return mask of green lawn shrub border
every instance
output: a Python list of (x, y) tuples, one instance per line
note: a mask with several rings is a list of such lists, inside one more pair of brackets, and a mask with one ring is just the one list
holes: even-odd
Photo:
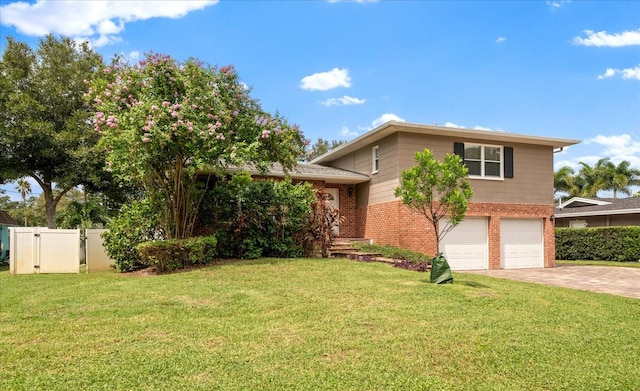
[(141, 258), (143, 263), (150, 267), (154, 267), (157, 272), (163, 273), (185, 268), (185, 267), (207, 263), (213, 260), (216, 256), (217, 237), (213, 236), (204, 236), (178, 240), (178, 239), (145, 242), (138, 245), (137, 250)]
[(621, 262), (637, 262), (640, 258), (640, 227), (605, 227), (583, 228), (556, 228), (555, 233), (556, 241), (556, 259), (571, 260), (595, 260)]

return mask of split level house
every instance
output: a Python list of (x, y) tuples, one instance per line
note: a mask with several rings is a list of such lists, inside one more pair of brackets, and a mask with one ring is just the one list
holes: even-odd
[[(330, 194), (334, 205), (346, 219), (339, 227), (339, 237), (371, 239), (375, 243), (392, 245), (433, 255), (443, 252), (454, 270), (549, 267), (555, 266), (553, 163), (554, 152), (579, 142), (574, 140), (532, 136), (502, 132), (463, 129), (390, 121), (360, 136), (297, 168), (292, 175), (292, 179), (308, 181)], [(415, 152), (431, 149), (436, 159), (442, 160), (447, 153), (455, 153), (461, 156), (469, 169), (469, 179), (474, 193), (464, 220), (441, 241), (440, 248), (436, 248), (435, 233), (424, 217), (410, 211), (394, 194), (394, 189), (400, 185), (402, 171), (413, 166)], [(278, 176), (275, 168), (271, 175)]]

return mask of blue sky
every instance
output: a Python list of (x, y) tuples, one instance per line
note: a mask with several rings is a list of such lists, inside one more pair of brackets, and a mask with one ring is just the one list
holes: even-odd
[(495, 1), (223, 1), (0, 1), (0, 52), (5, 48), (8, 35), (37, 47), (39, 37), (47, 33), (61, 34), (88, 41), (107, 61), (115, 54), (124, 54), (134, 62), (150, 51), (167, 54), (181, 60), (194, 57), (214, 65), (232, 64), (267, 111), (278, 111), (302, 129), (308, 139), (351, 139), (390, 119), (583, 140), (580, 144), (556, 155), (555, 168), (565, 165), (576, 167), (579, 160), (592, 164), (602, 157), (609, 157), (616, 163), (626, 159), (640, 169), (640, 2), (628, 1)]

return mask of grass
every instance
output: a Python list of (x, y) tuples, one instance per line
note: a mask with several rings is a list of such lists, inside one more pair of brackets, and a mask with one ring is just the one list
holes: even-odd
[(357, 243), (352, 243), (352, 247), (357, 249), (360, 251), (378, 253), (387, 258), (398, 259), (405, 259), (412, 262), (430, 262), (433, 257), (427, 255), (423, 253), (400, 248), (394, 246), (388, 245)]
[(623, 267), (640, 268), (640, 262), (623, 262), (605, 261), (583, 260), (557, 260), (556, 263), (563, 265), (571, 265), (594, 266), (606, 266)]
[(6, 270), (0, 273), (0, 389), (90, 390), (95, 389), (132, 390), (222, 389), (226, 390), (425, 389), (482, 390), (631, 390), (640, 385), (638, 325), (640, 321), (640, 300), (492, 278), (478, 275), (454, 273), (455, 284), (441, 286), (428, 284), (428, 275), (374, 263), (362, 263), (339, 259), (261, 259), (206, 267), (181, 273), (141, 277), (111, 272), (67, 275), (10, 275)]

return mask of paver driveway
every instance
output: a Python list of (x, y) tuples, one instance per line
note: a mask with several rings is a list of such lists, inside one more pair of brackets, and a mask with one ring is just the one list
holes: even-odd
[(640, 268), (615, 267), (611, 266), (593, 266), (559, 265), (555, 268), (535, 269), (509, 269), (473, 271), (464, 271), (464, 273), (480, 274), (489, 276), (550, 285), (617, 295), (634, 298), (640, 298)]

